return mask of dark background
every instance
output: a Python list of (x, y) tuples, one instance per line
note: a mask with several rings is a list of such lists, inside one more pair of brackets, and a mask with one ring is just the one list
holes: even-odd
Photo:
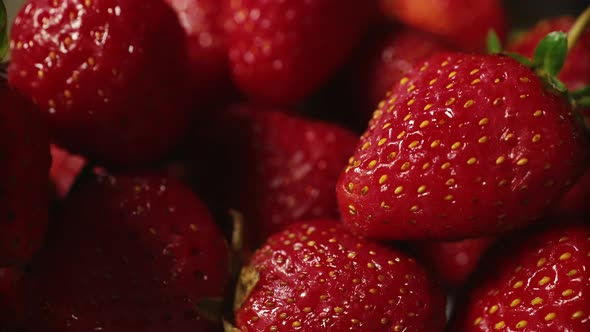
[(584, 8), (588, 7), (590, 4), (590, 0), (504, 0), (506, 7), (509, 8), (509, 18), (513, 28), (518, 29), (525, 28), (534, 24), (539, 18), (547, 18), (567, 14), (576, 16), (582, 12)]

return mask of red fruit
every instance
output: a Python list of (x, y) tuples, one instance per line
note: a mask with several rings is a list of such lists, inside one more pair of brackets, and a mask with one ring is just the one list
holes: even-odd
[(361, 59), (358, 74), (357, 91), (361, 91), (362, 97), (362, 110), (371, 115), (380, 101), (385, 97), (387, 92), (409, 71), (418, 63), (433, 55), (451, 49), (448, 45), (430, 34), (407, 28), (399, 28), (395, 30), (390, 30), (376, 37), (376, 41), (368, 48), (366, 54)]
[(23, 273), (19, 270), (15, 268), (0, 268), (0, 331), (5, 332), (16, 331), (18, 327), (23, 322), (25, 303), (24, 282)]
[(462, 286), (476, 269), (481, 257), (489, 246), (493, 243), (494, 238), (477, 238), (464, 240), (443, 242), (425, 242), (416, 244), (417, 250), (425, 265), (431, 269), (436, 277), (448, 287), (455, 288)]
[[(316, 220), (303, 223), (297, 223), (270, 237), (265, 245), (255, 253), (245, 271), (259, 275), (259, 280), (235, 314), (237, 327), (242, 331), (291, 331), (298, 329), (308, 332), (323, 331), (424, 331), (433, 332), (442, 331), (445, 323), (445, 296), (415, 261), (397, 251), (349, 234), (343, 228), (339, 222), (327, 220)], [(247, 277), (253, 277), (243, 273), (241, 283), (247, 284), (251, 282)]]
[(499, 250), (493, 259), (483, 262), (480, 276), (473, 289), (459, 309), (459, 313), (456, 318), (456, 328), (452, 331), (534, 331), (543, 332), (564, 331), (581, 332), (590, 330), (590, 285), (588, 281), (590, 277), (590, 227), (581, 225), (575, 226), (560, 226), (534, 234), (526, 233), (510, 246), (508, 250)]
[(105, 176), (88, 183), (67, 198), (63, 217), (57, 221), (49, 243), (34, 265), (31, 293), (31, 316), (28, 320), (32, 331), (91, 331), (100, 329), (113, 332), (152, 331), (212, 331), (221, 322), (210, 322), (198, 311), (199, 303), (205, 299), (224, 296), (228, 270), (228, 250), (223, 238), (213, 222), (206, 207), (185, 187), (164, 177), (126, 175), (117, 177)]
[(197, 94), (198, 101), (213, 101), (222, 96), (229, 86), (231, 81), (223, 26), (223, 2), (216, 0), (166, 0), (176, 11), (186, 34), (186, 40), (191, 69), (190, 74), (192, 93)]
[[(587, 60), (590, 56), (590, 30), (586, 30), (580, 37), (573, 48), (569, 51), (563, 67), (558, 77), (572, 90), (590, 84), (590, 61)], [(571, 27), (575, 21), (575, 17), (558, 17), (547, 20), (541, 21), (529, 31), (525, 33), (513, 43), (509, 45), (508, 49), (528, 57), (533, 57), (535, 48), (539, 41), (550, 32), (555, 31), (560, 31), (567, 32)]]
[(237, 206), (244, 215), (246, 222), (255, 225), (256, 234), (261, 243), (270, 234), (280, 231), (285, 226), (295, 221), (313, 218), (338, 218), (338, 208), (334, 193), (339, 174), (346, 166), (346, 162), (358, 142), (357, 135), (347, 130), (332, 124), (306, 119), (277, 110), (264, 110), (243, 106), (230, 109), (219, 130), (233, 145), (233, 149), (228, 150), (232, 157), (229, 162), (236, 167), (229, 173), (237, 175), (237, 180), (228, 183), (228, 192), (232, 189), (237, 192)]
[(52, 144), (50, 148), (52, 158), (52, 162), (49, 175), (55, 186), (57, 197), (61, 199), (65, 197), (74, 183), (76, 179), (82, 170), (86, 162), (82, 157), (68, 153), (68, 152)]
[(243, 0), (241, 1), (229, 1), (225, 17), (230, 63), (234, 79), (242, 91), (250, 97), (266, 103), (281, 104), (291, 104), (304, 98), (314, 91), (331, 76), (346, 59), (361, 36), (369, 21), (372, 8), (371, 1), (349, 1), (327, 0), (307, 1), (293, 0), (279, 1)]
[(444, 38), (458, 47), (466, 51), (481, 50), (485, 49), (487, 33), (492, 28), (503, 39), (508, 32), (506, 13), (501, 0), (379, 0), (383, 12), (407, 25), (433, 33)]
[(5, 79), (0, 79), (0, 154), (1, 158), (0, 167), (0, 212), (0, 266), (24, 264), (40, 246), (45, 234), (48, 217), (48, 174), (50, 165), (49, 142), (46, 125), (39, 115), (38, 111), (30, 101), (9, 87)]
[(9, 81), (37, 103), (48, 120), (54, 136), (62, 146), (75, 153), (104, 164), (131, 165), (162, 157), (184, 134), (189, 109), (186, 104), (185, 85), (186, 52), (183, 41), (184, 35), (176, 15), (162, 0), (71, 0), (63, 1), (29, 0), (18, 14), (11, 31), (11, 61), (9, 69)]
[(494, 55), (474, 55), (448, 53), (434, 56), (416, 68), (400, 81), (374, 115), (337, 187), (338, 201), (343, 220), (349, 229), (372, 238), (391, 239), (453, 239), (489, 235), (521, 227), (543, 215), (548, 205), (556, 201), (585, 168), (588, 154), (581, 127), (571, 114), (569, 105), (565, 100), (543, 89), (543, 84), (534, 72), (509, 57)]

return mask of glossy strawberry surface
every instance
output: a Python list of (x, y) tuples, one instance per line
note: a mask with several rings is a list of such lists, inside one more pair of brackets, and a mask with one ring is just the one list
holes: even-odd
[(0, 136), (0, 194), (2, 198), (0, 204), (0, 266), (25, 264), (40, 246), (43, 241), (48, 221), (49, 177), (49, 170), (51, 161), (49, 150), (49, 138), (46, 125), (35, 106), (27, 99), (9, 86), (5, 80), (0, 77)]
[(161, 0), (67, 0), (63, 1), (43, 0), (29, 0), (21, 9), (11, 29), (11, 60), (9, 70), (9, 81), (37, 104), (50, 126), (52, 134), (64, 148), (100, 163), (121, 166), (135, 165), (162, 157), (183, 135), (189, 110), (185, 88), (185, 72), (187, 65), (183, 31), (173, 10)]
[(500, 249), (492, 259), (484, 262), (480, 279), (475, 283), (472, 291), (461, 305), (454, 331), (536, 331), (540, 332), (561, 331), (581, 332), (590, 330), (590, 286), (589, 282), (590, 252), (590, 228), (585, 224), (575, 226), (560, 226), (535, 234), (525, 234), (508, 248)]
[(236, 312), (237, 327), (243, 331), (290, 331), (297, 330), (313, 332), (318, 331), (425, 331), (434, 332), (443, 330), (445, 297), (441, 291), (414, 260), (395, 250), (365, 240), (347, 233), (338, 222), (329, 220), (316, 220), (291, 225), (283, 231), (272, 236), (253, 256), (248, 266), (259, 273), (259, 280), (246, 300)]
[(201, 301), (207, 298), (218, 298), (224, 296), (228, 272), (228, 249), (222, 236), (214, 224), (207, 209), (187, 188), (172, 180), (154, 175), (122, 175), (118, 176), (100, 176), (83, 185), (67, 199), (62, 216), (56, 221), (46, 248), (33, 264), (28, 306), (31, 313), (27, 320), (29, 329), (35, 331), (68, 331), (72, 332), (96, 330), (109, 331), (161, 331), (166, 328), (175, 331), (207, 331), (222, 327), (219, 322), (208, 321), (199, 309)]
[(542, 216), (550, 203), (555, 202), (585, 169), (588, 153), (580, 123), (573, 117), (566, 101), (546, 90), (535, 73), (512, 59), (504, 56), (449, 53), (437, 55), (415, 67), (388, 95), (378, 108), (337, 186), (338, 201), (343, 220), (349, 229), (373, 238), (392, 239), (430, 238), (449, 239), (494, 234), (520, 227)]
[(289, 0), (284, 1), (241, 0), (228, 2), (225, 26), (227, 33), (230, 63), (234, 79), (242, 91), (248, 96), (264, 103), (285, 105), (294, 103), (309, 95), (330, 77), (347, 58), (368, 25), (372, 5), (370, 1), (361, 1), (315, 0), (311, 1)]

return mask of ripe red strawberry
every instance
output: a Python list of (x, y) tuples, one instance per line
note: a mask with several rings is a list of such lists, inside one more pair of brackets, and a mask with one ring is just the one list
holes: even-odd
[(242, 0), (240, 1), (227, 1), (226, 26), (230, 63), (234, 79), (242, 91), (250, 97), (266, 103), (281, 104), (291, 104), (300, 100), (310, 94), (329, 78), (344, 62), (368, 24), (372, 7), (371, 1), (354, 1), (322, 0), (311, 1), (289, 0), (284, 1)]
[[(571, 89), (576, 89), (586, 85), (590, 84), (590, 61), (588, 61), (590, 54), (590, 30), (586, 30), (581, 36), (573, 48), (569, 51), (564, 65), (559, 75), (559, 79), (567, 85)], [(562, 31), (567, 32), (572, 26), (575, 20), (575, 17), (563, 16), (541, 21), (529, 31), (525, 33), (513, 43), (509, 45), (508, 49), (528, 57), (532, 57), (536, 46), (542, 38), (550, 32), (555, 31)]]
[(30, 291), (31, 316), (28, 320), (32, 331), (66, 331), (71, 332), (100, 330), (116, 332), (131, 331), (153, 332), (166, 330), (177, 331), (211, 331), (222, 323), (208, 321), (199, 311), (199, 303), (206, 298), (224, 296), (228, 270), (228, 250), (223, 238), (213, 222), (206, 207), (186, 188), (173, 180), (153, 175), (123, 175), (118, 177), (102, 176), (82, 186), (67, 199), (63, 217), (57, 221), (47, 246), (33, 265), (32, 287)]
[(458, 288), (462, 286), (476, 269), (481, 257), (487, 249), (494, 242), (494, 237), (486, 237), (455, 241), (439, 241), (423, 242), (415, 244), (418, 254), (427, 267), (429, 267), (437, 278), (448, 287), (453, 288)]
[(0, 268), (0, 332), (12, 332), (17, 331), (17, 329), (23, 321), (25, 304), (26, 299), (24, 294), (24, 282), (23, 273), (19, 270), (15, 268)]
[(380, 32), (373, 43), (366, 49), (366, 53), (360, 58), (360, 65), (358, 69), (356, 90), (360, 91), (362, 102), (362, 110), (369, 115), (374, 111), (378, 104), (385, 96), (388, 91), (416, 64), (437, 53), (450, 50), (450, 46), (438, 39), (433, 35), (409, 28), (400, 27), (393, 30), (389, 29), (385, 32)]
[(590, 277), (590, 228), (584, 224), (575, 226), (560, 226), (535, 234), (526, 233), (510, 246), (502, 245), (508, 249), (499, 249), (493, 259), (483, 262), (480, 276), (469, 295), (460, 306), (456, 319), (455, 331), (536, 331), (540, 332), (565, 331), (588, 331), (590, 327), (590, 287), (588, 281)]
[(86, 163), (85, 159), (79, 156), (71, 154), (55, 145), (51, 145), (50, 150), (52, 158), (52, 162), (49, 175), (55, 187), (57, 198), (61, 199), (66, 196)]
[(503, 39), (508, 32), (506, 13), (501, 0), (379, 0), (382, 10), (385, 14), (394, 18), (407, 25), (433, 33), (444, 38), (463, 50), (469, 51), (485, 49), (487, 33), (491, 28)]
[(445, 297), (443, 293), (427, 275), (423, 268), (412, 259), (397, 251), (349, 234), (343, 228), (339, 222), (328, 220), (315, 220), (295, 224), (269, 238), (266, 244), (254, 254), (242, 277), (241, 283), (247, 285), (253, 282), (248, 278), (259, 276), (258, 281), (235, 313), (237, 327), (242, 331), (288, 331), (299, 330), (308, 332), (323, 331), (423, 331), (433, 332), (442, 331), (445, 323), (444, 311)]
[(166, 0), (176, 11), (186, 34), (187, 49), (190, 61), (190, 77), (192, 92), (200, 102), (212, 102), (221, 97), (227, 90), (231, 81), (222, 19), (223, 2), (216, 0)]
[(580, 124), (575, 120), (566, 101), (544, 89), (540, 78), (531, 70), (509, 57), (496, 55), (475, 55), (448, 53), (435, 56), (414, 68), (391, 92), (375, 113), (346, 171), (342, 174), (337, 187), (338, 201), (343, 220), (349, 229), (373, 238), (392, 239), (426, 238), (441, 239), (481, 236), (507, 231), (524, 225), (543, 215), (548, 204), (555, 202), (585, 168), (588, 154)]
[[(225, 157), (232, 168), (214, 177), (215, 182), (224, 177), (228, 180), (224, 191), (238, 194), (234, 200), (238, 209), (244, 214), (246, 222), (255, 227), (258, 239), (262, 242), (267, 236), (280, 230), (289, 223), (303, 219), (318, 218), (338, 218), (338, 208), (334, 193), (339, 174), (346, 166), (347, 160), (358, 142), (358, 136), (343, 128), (324, 122), (309, 120), (280, 110), (260, 109), (250, 106), (234, 106), (228, 110), (215, 130), (225, 137), (228, 148), (223, 150), (230, 155)], [(234, 174), (235, 178), (228, 178), (228, 174)], [(221, 142), (222, 138), (214, 142)]]
[(184, 87), (187, 62), (182, 29), (173, 10), (161, 0), (73, 0), (63, 1), (29, 0), (18, 14), (11, 31), (11, 63), (9, 69), (9, 81), (37, 103), (48, 120), (54, 136), (62, 147), (103, 164), (131, 165), (159, 158), (183, 135), (189, 110)]
[(46, 126), (35, 107), (30, 101), (8, 86), (6, 80), (0, 78), (0, 197), (0, 212), (0, 266), (19, 264), (24, 264), (40, 246), (45, 234), (48, 216), (48, 174), (51, 161), (49, 151), (49, 140)]

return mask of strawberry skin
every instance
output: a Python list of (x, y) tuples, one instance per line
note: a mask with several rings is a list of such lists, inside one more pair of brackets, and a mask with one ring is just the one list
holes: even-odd
[(203, 103), (212, 102), (220, 98), (230, 85), (231, 81), (227, 56), (227, 50), (223, 26), (223, 6), (224, 2), (216, 0), (166, 0), (175, 10), (186, 35), (187, 48), (190, 64), (190, 77), (192, 93), (197, 94), (197, 102)]
[(362, 110), (368, 112), (367, 120), (387, 93), (414, 65), (437, 53), (450, 50), (450, 46), (440, 40), (433, 35), (406, 27), (400, 27), (396, 29), (389, 29), (385, 32), (380, 32), (376, 39), (361, 58), (357, 76), (357, 85), (356, 89), (362, 93)]
[(580, 124), (571, 115), (569, 105), (559, 97), (544, 90), (541, 82), (534, 72), (508, 57), (493, 55), (474, 55), (448, 53), (434, 56), (416, 67), (392, 90), (378, 108), (337, 186), (338, 203), (343, 220), (350, 230), (373, 238), (390, 239), (451, 239), (489, 235), (520, 227), (540, 217), (551, 203), (556, 201), (585, 168), (588, 154)]
[(414, 244), (419, 256), (424, 263), (443, 284), (450, 288), (461, 288), (477, 267), (481, 257), (494, 240), (493, 236), (485, 238), (478, 238), (455, 241), (433, 241), (418, 243)]
[(52, 158), (52, 162), (49, 174), (50, 178), (54, 185), (57, 198), (62, 199), (66, 196), (82, 170), (86, 163), (85, 159), (79, 156), (71, 154), (55, 145), (51, 144), (50, 147), (50, 151)]
[(184, 186), (172, 180), (155, 175), (123, 175), (119, 176), (99, 176), (81, 186), (66, 199), (62, 217), (57, 220), (46, 248), (34, 262), (31, 280), (29, 329), (33, 331), (90, 331), (98, 329), (115, 332), (132, 331), (152, 332), (168, 329), (172, 331), (209, 331), (220, 326), (220, 322), (210, 322), (197, 311), (198, 303), (206, 297), (224, 297), (228, 271), (228, 251), (224, 239), (214, 224), (205, 206)]
[(254, 254), (248, 266), (259, 273), (259, 280), (245, 301), (235, 314), (237, 326), (241, 331), (288, 331), (299, 330), (308, 332), (323, 331), (443, 331), (445, 296), (416, 262), (397, 251), (348, 234), (338, 222), (329, 220), (314, 220), (291, 225), (282, 232), (271, 236), (265, 245)]
[(35, 106), (26, 98), (8, 86), (6, 80), (0, 78), (0, 154), (2, 162), (0, 162), (0, 192), (3, 196), (0, 200), (0, 253), (0, 266), (19, 265), (26, 263), (41, 244), (44, 238), (48, 219), (49, 179), (48, 174), (51, 161), (49, 150), (49, 140), (46, 125)]
[(315, 90), (323, 83), (342, 65), (368, 25), (372, 7), (371, 1), (350, 1), (328, 0), (304, 1), (297, 0), (275, 1), (253, 0), (228, 1), (225, 24), (231, 70), (235, 81), (241, 90), (248, 96), (261, 102), (280, 105), (291, 104), (300, 100)]
[(173, 10), (160, 0), (67, 0), (63, 1), (29, 0), (18, 14), (11, 31), (11, 61), (9, 69), (9, 81), (37, 103), (48, 122), (53, 136), (63, 148), (102, 164), (128, 166), (156, 159), (166, 153), (184, 134), (188, 112), (184, 74), (187, 64), (183, 31)]
[(581, 332), (590, 330), (590, 285), (588, 281), (590, 277), (590, 229), (586, 224), (585, 225), (560, 226), (534, 234), (528, 233), (524, 234), (507, 250), (498, 250), (491, 260), (484, 261), (482, 265), (481, 278), (477, 280), (472, 291), (459, 309), (459, 314), (455, 317), (457, 325), (454, 331), (530, 331), (541, 332), (564, 331)]
[(465, 51), (480, 51), (485, 49), (487, 33), (492, 28), (503, 39), (508, 32), (506, 13), (501, 0), (378, 0), (385, 15), (392, 17), (409, 26), (436, 34)]
[[(576, 89), (584, 86), (590, 84), (590, 61), (588, 61), (590, 54), (590, 30), (586, 30), (581, 36), (574, 47), (569, 51), (563, 67), (558, 76), (566, 85), (570, 89)], [(539, 41), (549, 33), (553, 31), (560, 31), (567, 32), (571, 27), (575, 21), (575, 17), (563, 16), (541, 21), (529, 31), (525, 33), (513, 43), (509, 45), (508, 49), (528, 57), (533, 57), (535, 48)]]
[(22, 322), (24, 315), (25, 302), (24, 283), (23, 273), (18, 268), (0, 268), (0, 332), (11, 332), (18, 331), (17, 329)]

